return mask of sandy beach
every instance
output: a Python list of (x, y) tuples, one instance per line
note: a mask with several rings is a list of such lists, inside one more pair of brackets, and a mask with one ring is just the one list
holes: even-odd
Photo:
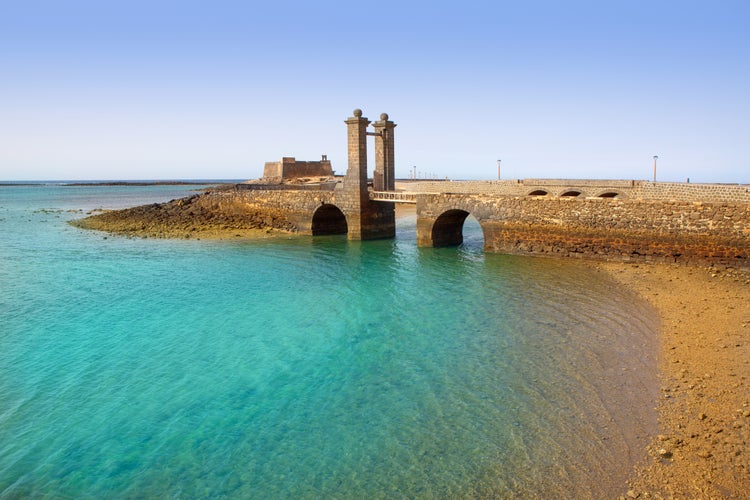
[(750, 270), (698, 268), (645, 264), (603, 263), (596, 266), (616, 280), (636, 291), (657, 309), (660, 319), (660, 399), (657, 406), (660, 430), (644, 452), (644, 459), (636, 466), (623, 498), (750, 498), (750, 387)]

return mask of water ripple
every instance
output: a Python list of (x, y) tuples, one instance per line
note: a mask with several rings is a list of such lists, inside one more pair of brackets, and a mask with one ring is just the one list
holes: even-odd
[(469, 235), (460, 249), (417, 249), (410, 221), (394, 241), (352, 242), (337, 237), (247, 242), (164, 241), (101, 237), (32, 215), (36, 206), (75, 205), (57, 190), (52, 198), (19, 196), (3, 216), (7, 238), (0, 242), (0, 496), (103, 497), (323, 497), (610, 496), (625, 484), (623, 463), (656, 425), (649, 400), (655, 398), (654, 315), (643, 302), (580, 263), (483, 254), (480, 235)]

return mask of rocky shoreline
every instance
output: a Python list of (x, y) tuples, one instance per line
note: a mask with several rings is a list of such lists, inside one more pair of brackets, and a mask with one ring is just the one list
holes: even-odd
[(70, 222), (77, 227), (102, 231), (125, 236), (147, 238), (197, 238), (212, 239), (235, 238), (253, 238), (279, 234), (288, 234), (296, 232), (296, 227), (282, 216), (273, 212), (254, 209), (228, 211), (209, 204), (201, 193), (189, 197), (125, 209), (91, 213), (88, 217)]

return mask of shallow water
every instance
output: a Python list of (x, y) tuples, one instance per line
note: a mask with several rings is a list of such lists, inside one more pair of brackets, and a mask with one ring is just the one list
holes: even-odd
[(77, 229), (65, 223), (96, 207), (114, 208), (171, 199), (190, 192), (173, 186), (119, 187), (16, 186), (0, 190), (0, 496), (101, 497), (301, 497), (610, 496), (621, 492), (633, 461), (640, 458), (647, 434), (655, 429), (656, 369), (656, 319), (645, 303), (584, 263), (483, 254), (479, 227), (465, 227), (467, 244), (457, 249), (416, 248), (414, 217), (400, 220), (395, 241), (350, 242), (340, 237), (301, 237), (251, 241), (175, 241), (113, 237)]

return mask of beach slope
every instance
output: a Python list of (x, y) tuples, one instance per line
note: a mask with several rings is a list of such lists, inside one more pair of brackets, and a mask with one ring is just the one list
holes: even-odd
[(648, 447), (646, 457), (635, 469), (625, 498), (749, 498), (750, 484), (750, 343), (750, 270), (681, 267), (664, 265), (604, 263), (599, 266), (622, 284), (638, 292), (658, 310), (661, 322), (660, 373), (661, 392), (658, 407), (660, 431)]

